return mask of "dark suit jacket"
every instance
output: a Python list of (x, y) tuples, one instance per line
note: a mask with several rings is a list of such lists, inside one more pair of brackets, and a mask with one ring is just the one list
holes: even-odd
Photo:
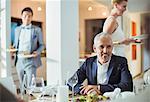
[[(101, 85), (100, 83), (100, 92), (105, 93), (103, 92), (108, 92), (112, 91), (116, 88), (120, 88), (122, 92), (123, 91), (133, 91), (133, 86), (132, 77), (129, 70), (128, 69), (127, 59), (126, 58), (114, 55), (112, 55), (109, 65), (107, 73), (108, 80), (108, 84), (104, 85)], [(97, 56), (93, 56), (95, 57), (91, 57), (86, 60), (77, 72), (78, 78), (78, 83), (75, 87), (75, 92), (78, 93), (80, 92), (80, 90), (79, 88), (85, 79), (89, 80), (88, 81), (88, 85), (97, 85)]]
[(0, 102), (18, 102), (18, 101), (14, 94), (13, 94), (0, 83)]

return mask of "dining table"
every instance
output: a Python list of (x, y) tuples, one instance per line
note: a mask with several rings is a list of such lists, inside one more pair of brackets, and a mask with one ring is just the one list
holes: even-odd
[[(68, 102), (108, 102), (111, 100), (109, 98), (101, 95), (93, 95), (95, 96), (89, 95), (78, 95), (80, 94), (75, 95), (72, 99), (72, 95), (71, 94), (67, 95), (70, 96), (68, 98)], [(26, 101), (31, 102), (57, 102), (56, 94), (54, 97), (47, 95), (41, 96), (40, 98), (36, 98), (32, 95), (28, 95), (27, 97), (28, 97), (26, 100)]]

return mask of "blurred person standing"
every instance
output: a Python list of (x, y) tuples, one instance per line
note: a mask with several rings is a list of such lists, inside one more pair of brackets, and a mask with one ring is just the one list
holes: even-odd
[(128, 0), (112, 0), (112, 3), (113, 7), (110, 14), (106, 20), (103, 27), (103, 32), (109, 33), (111, 35), (113, 42), (114, 45), (113, 52), (116, 56), (117, 55), (125, 57), (125, 45), (129, 45), (130, 43), (141, 42), (135, 39), (129, 38), (125, 38), (125, 36), (121, 28), (121, 26), (120, 24), (119, 26), (118, 17), (123, 15), (123, 14), (126, 10)]
[[(31, 24), (32, 19), (33, 15), (33, 12), (31, 8), (29, 7), (27, 7), (23, 9), (21, 13), (22, 23), (22, 25), (21, 25), (15, 29), (15, 40), (13, 46), (17, 50), (15, 58), (15, 63), (17, 70), (18, 75), (20, 83), (21, 86), (24, 78), (24, 74), (26, 74), (27, 87), (28, 86), (30, 85), (32, 75), (36, 76), (36, 71), (39, 66), (41, 66), (41, 60), (40, 56), (41, 52), (44, 48), (42, 33), (41, 29), (38, 27)], [(24, 57), (27, 55), (29, 57)]]

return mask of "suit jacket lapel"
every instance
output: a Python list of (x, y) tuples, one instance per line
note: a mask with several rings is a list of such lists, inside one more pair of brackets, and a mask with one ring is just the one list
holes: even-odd
[(94, 82), (92, 83), (97, 84), (97, 59), (95, 59), (94, 63), (93, 61), (93, 65), (92, 69), (93, 67), (92, 72), (92, 77)]
[[(21, 31), (21, 26), (20, 26), (16, 29), (15, 36), (15, 42), (14, 42), (15, 44), (15, 48), (18, 49), (19, 47), (19, 39)], [(15, 56), (14, 60), (15, 58), (14, 62), (14, 66), (16, 66), (16, 65), (18, 58), (17, 56), (18, 50), (15, 55)]]
[(35, 31), (33, 24), (31, 27), (31, 38), (30, 36), (31, 40), (30, 38), (31, 43), (31, 47), (30, 51), (31, 53), (33, 48), (32, 47), (34, 35), (34, 31)]
[[(113, 56), (114, 55), (112, 55), (108, 69), (107, 74), (107, 78), (110, 79), (110, 76), (114, 67), (115, 62)], [(108, 81), (109, 81), (109, 80), (108, 79)]]
[(15, 39), (16, 43), (16, 48), (20, 47), (19, 46), (19, 39), (21, 31), (21, 25), (18, 29), (18, 31), (16, 33), (16, 41)]
[(31, 29), (31, 39), (33, 39), (34, 35), (34, 26), (32, 24)]

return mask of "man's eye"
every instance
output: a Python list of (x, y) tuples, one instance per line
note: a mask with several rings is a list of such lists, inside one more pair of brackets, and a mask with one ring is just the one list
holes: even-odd
[(105, 47), (103, 46), (98, 47), (101, 49), (102, 49)]
[(108, 47), (107, 45), (107, 48), (111, 48), (110, 44)]

